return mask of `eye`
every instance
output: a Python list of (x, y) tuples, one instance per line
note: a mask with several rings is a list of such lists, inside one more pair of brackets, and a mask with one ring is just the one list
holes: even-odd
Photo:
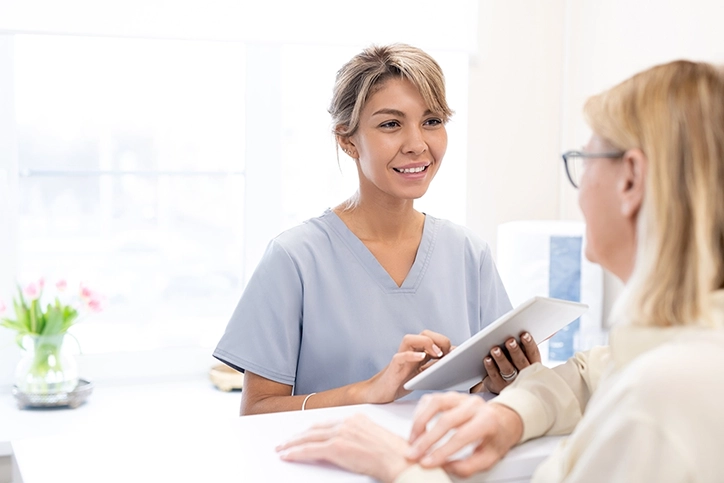
[(392, 121), (387, 121), (381, 124), (380, 125), (381, 128), (388, 129), (392, 129), (400, 126), (399, 122), (395, 120), (390, 120)]
[(443, 123), (442, 119), (438, 118), (430, 118), (425, 121), (424, 124), (426, 126), (434, 127), (442, 125)]

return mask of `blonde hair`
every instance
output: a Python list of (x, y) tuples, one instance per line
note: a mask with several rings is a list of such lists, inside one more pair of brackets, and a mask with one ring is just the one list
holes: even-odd
[(406, 44), (392, 44), (385, 46), (371, 46), (355, 56), (338, 71), (329, 110), (333, 123), (333, 132), (336, 136), (347, 137), (352, 136), (359, 128), (360, 114), (370, 96), (390, 78), (402, 78), (410, 81), (419, 91), (429, 109), (442, 117), (444, 123), (454, 114), (446, 102), (444, 75), (438, 63), (424, 51)]
[(638, 326), (715, 325), (709, 318), (711, 292), (724, 287), (724, 73), (710, 64), (678, 61), (654, 67), (638, 74), (609, 90), (588, 100), (585, 107), (587, 120), (593, 131), (621, 150), (640, 148), (648, 160), (643, 202), (637, 225), (636, 263), (626, 288), (613, 312), (615, 318)]

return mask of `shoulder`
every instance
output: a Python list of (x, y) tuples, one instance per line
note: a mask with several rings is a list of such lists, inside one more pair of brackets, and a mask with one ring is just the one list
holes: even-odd
[(330, 239), (332, 235), (333, 228), (330, 222), (330, 212), (328, 209), (320, 216), (308, 219), (300, 224), (286, 230), (275, 237), (270, 241), (270, 246), (285, 251), (291, 256), (296, 254), (303, 253), (311, 248), (318, 250), (327, 244), (331, 243)]
[(670, 341), (640, 355), (624, 369), (622, 383), (632, 395), (631, 403), (642, 409), (656, 408), (662, 411), (678, 411), (685, 407), (701, 406), (702, 409), (713, 402), (712, 397), (716, 399), (716, 405), (724, 404), (724, 329), (693, 329)]
[(724, 404), (724, 330), (696, 330), (664, 343), (640, 355), (621, 370), (619, 377), (612, 375), (612, 384), (599, 396), (600, 406), (592, 415), (606, 415), (606, 424), (601, 420), (600, 424), (610, 427), (615, 420), (620, 432), (628, 440), (645, 438), (647, 450), (662, 453), (661, 448), (670, 447), (679, 458), (691, 462), (695, 462), (696, 474), (721, 474), (721, 436), (724, 432), (724, 418), (718, 417)]

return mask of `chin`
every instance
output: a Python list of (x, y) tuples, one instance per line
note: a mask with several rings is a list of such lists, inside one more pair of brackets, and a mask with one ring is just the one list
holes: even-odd
[(596, 257), (595, 252), (591, 247), (591, 243), (586, 243), (585, 250), (584, 254), (587, 260), (593, 263), (600, 264), (598, 257)]
[(414, 200), (419, 199), (425, 195), (427, 191), (427, 187), (421, 187), (417, 188), (407, 189), (397, 191), (396, 196), (401, 199)]

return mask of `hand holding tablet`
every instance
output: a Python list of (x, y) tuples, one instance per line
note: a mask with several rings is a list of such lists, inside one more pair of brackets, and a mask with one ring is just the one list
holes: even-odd
[(471, 386), (476, 382), (482, 381), (487, 373), (483, 361), (493, 347), (502, 346), (509, 337), (518, 338), (521, 332), (528, 331), (537, 343), (542, 342), (586, 312), (588, 306), (584, 304), (545, 297), (534, 297), (499, 318), (481, 331), (474, 335), (436, 363), (407, 382), (403, 387), (408, 390), (445, 390), (467, 382), (472, 382)]

